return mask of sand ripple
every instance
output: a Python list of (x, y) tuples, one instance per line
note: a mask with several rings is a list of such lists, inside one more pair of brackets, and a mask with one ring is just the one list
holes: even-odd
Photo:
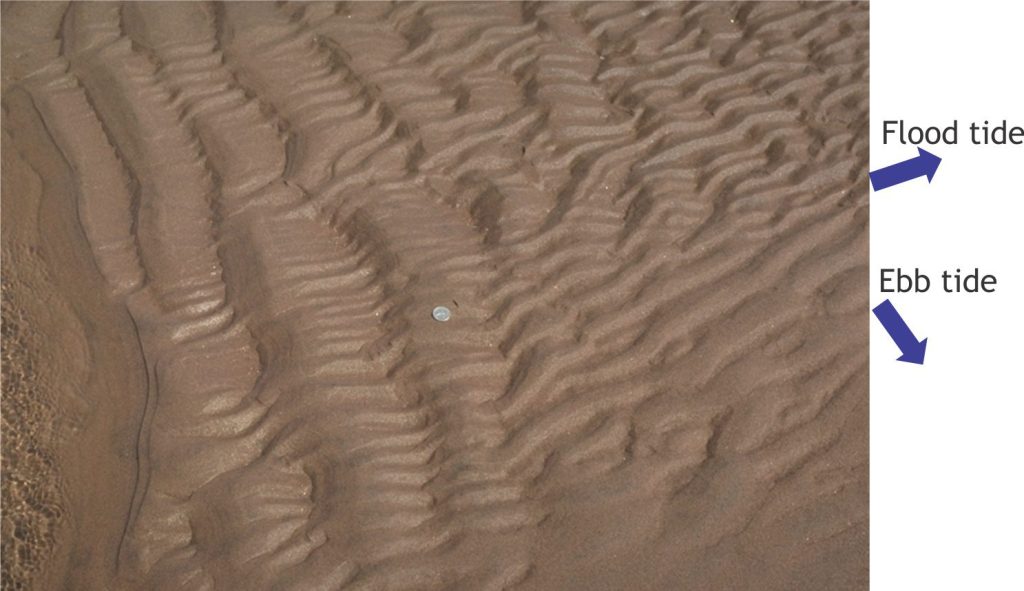
[[(130, 425), (134, 477), (114, 557), (90, 579), (125, 589), (866, 589), (867, 451), (867, 4), (289, 4), (100, 3), (4, 6), (5, 122), (11, 88), (25, 92), (74, 182), (65, 202), (84, 234), (111, 304), (131, 315), (142, 386), (108, 394), (136, 411)], [(430, 319), (436, 304), (453, 310), (447, 324)]]

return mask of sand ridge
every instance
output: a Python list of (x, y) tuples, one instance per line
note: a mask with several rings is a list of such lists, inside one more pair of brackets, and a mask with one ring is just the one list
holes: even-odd
[[(867, 6), (855, 3), (515, 4), (4, 4), (4, 119), (38, 117), (43, 131), (13, 133), (5, 144), (48, 143), (73, 186), (56, 195), (83, 232), (110, 314), (123, 313), (124, 372), (134, 385), (103, 393), (127, 410), (116, 431), (134, 442), (116, 543), (58, 576), (70, 588), (222, 589), (862, 589), (867, 569)], [(61, 544), (78, 549), (96, 532), (77, 527)], [(451, 321), (439, 324), (429, 315), (436, 304), (452, 309)]]

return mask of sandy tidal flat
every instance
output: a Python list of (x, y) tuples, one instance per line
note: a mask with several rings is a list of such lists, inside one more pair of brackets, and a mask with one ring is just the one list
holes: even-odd
[[(3, 3), (3, 589), (162, 590), (858, 590), (867, 588), (867, 300), (868, 12), (867, 3), (479, 4), (308, 4), (287, 3)], [(431, 317), (437, 305), (451, 311), (445, 323)]]

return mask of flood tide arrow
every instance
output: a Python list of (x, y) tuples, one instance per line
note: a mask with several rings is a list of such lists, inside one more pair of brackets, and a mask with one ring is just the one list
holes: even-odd
[(874, 191), (878, 191), (925, 175), (930, 183), (941, 161), (939, 157), (919, 147), (919, 156), (868, 173)]
[(903, 354), (896, 360), (923, 365), (927, 340), (918, 341), (915, 336), (890, 301), (887, 299), (873, 309), (873, 312)]

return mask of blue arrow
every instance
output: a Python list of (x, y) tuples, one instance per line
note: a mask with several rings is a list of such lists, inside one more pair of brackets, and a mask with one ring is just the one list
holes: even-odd
[(918, 146), (919, 156), (869, 173), (870, 180), (874, 190), (878, 191), (925, 175), (930, 183), (941, 161), (939, 157), (923, 149)]
[(904, 355), (896, 360), (923, 365), (927, 338), (919, 342), (890, 301), (887, 299), (873, 309), (873, 312)]

